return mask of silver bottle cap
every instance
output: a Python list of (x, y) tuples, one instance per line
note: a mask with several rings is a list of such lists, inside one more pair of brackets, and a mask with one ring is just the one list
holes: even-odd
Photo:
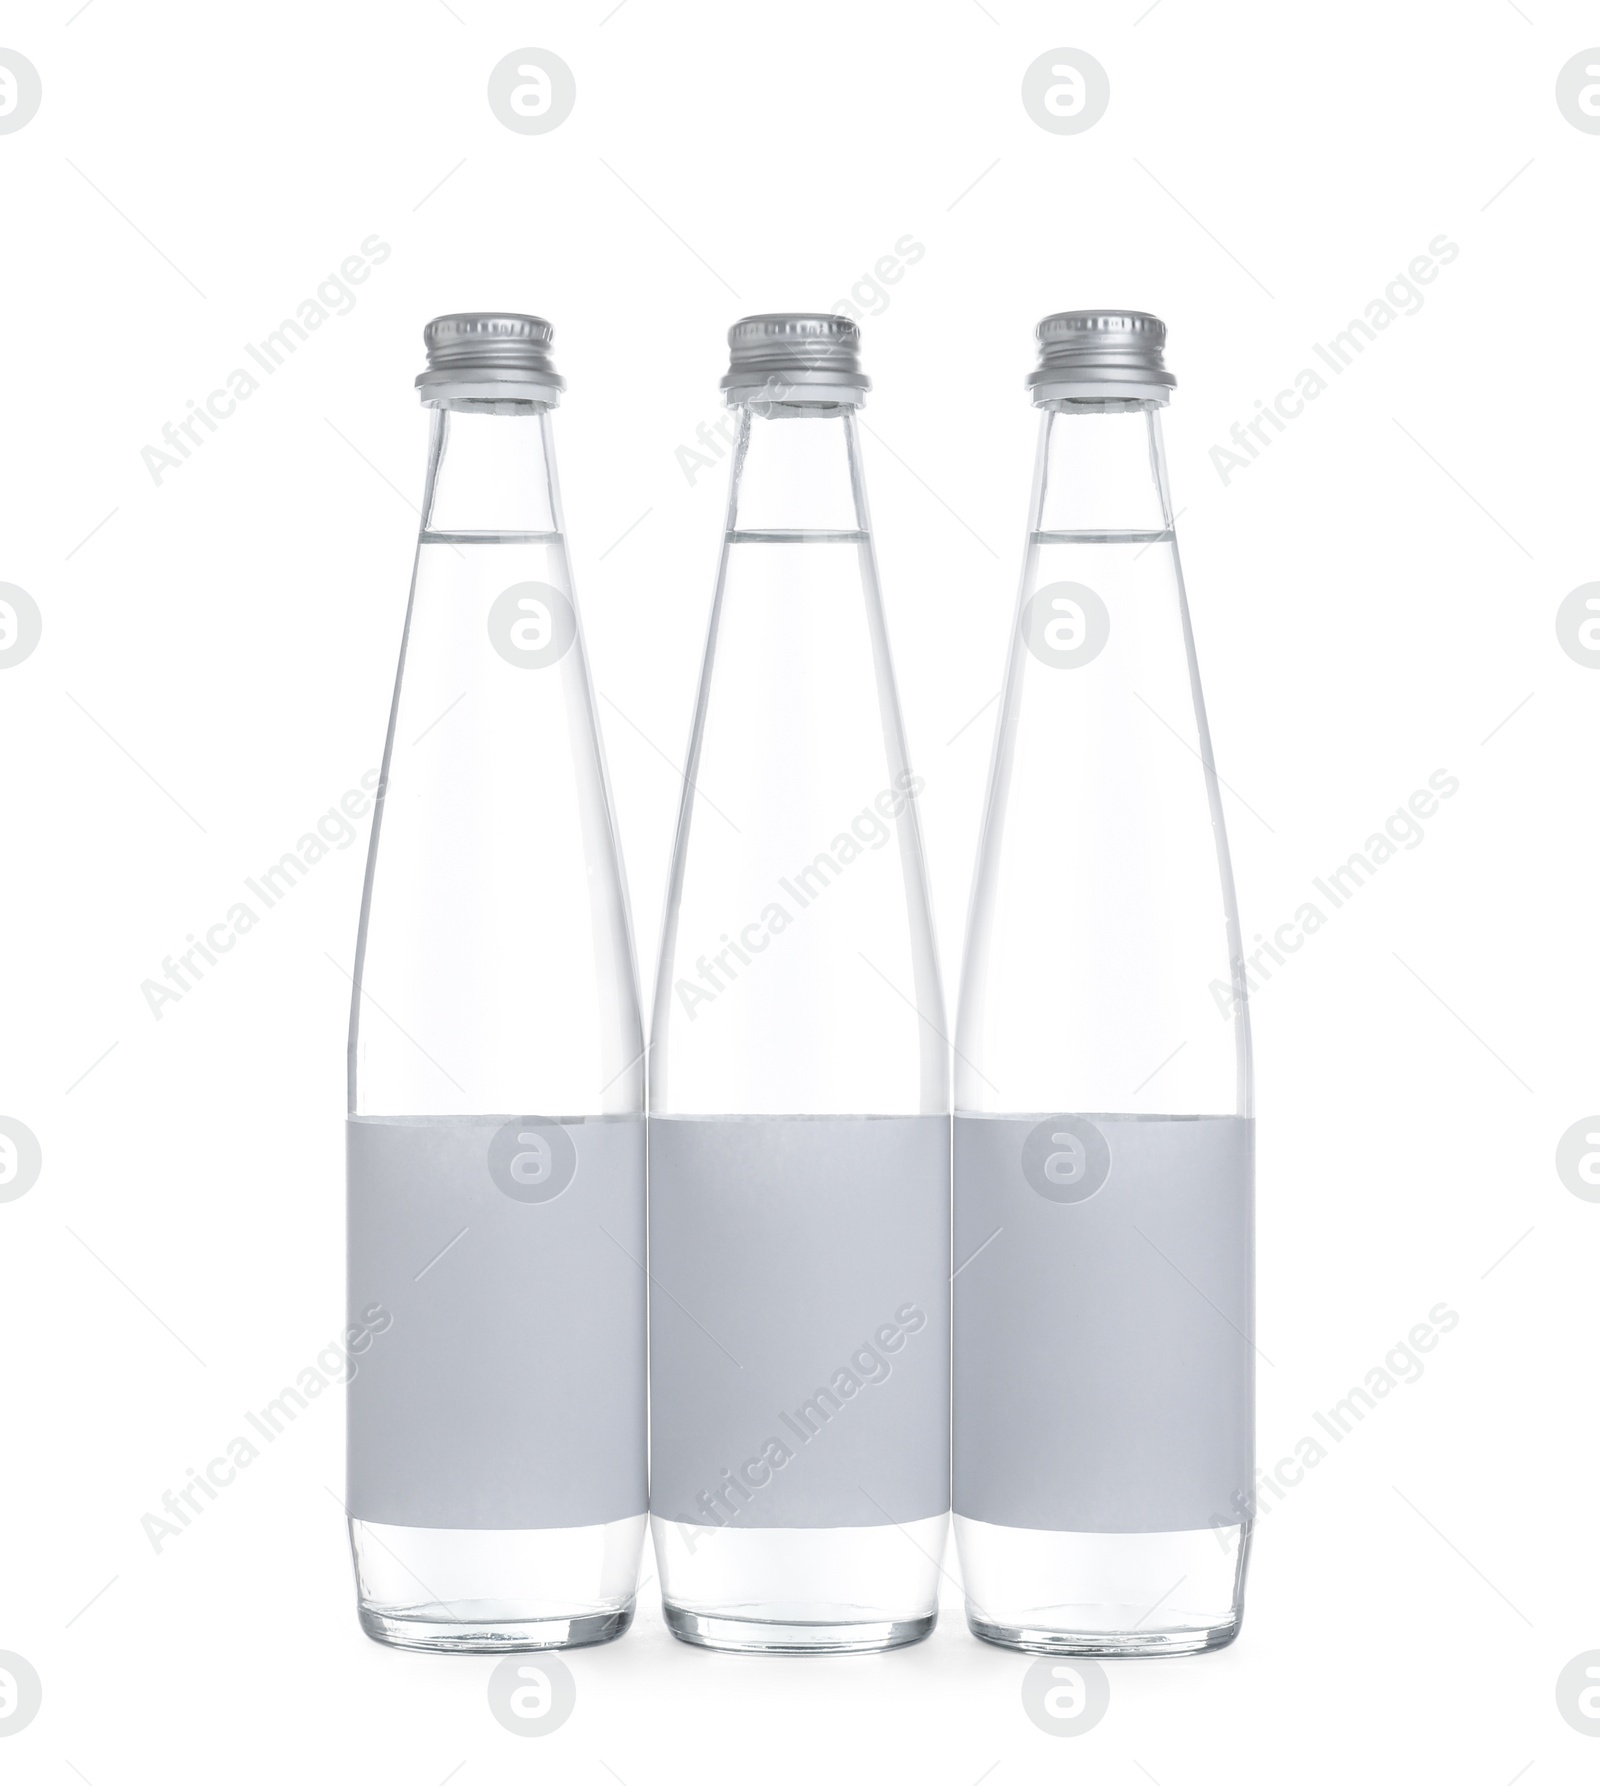
[(745, 317), (729, 329), (730, 370), (720, 383), (729, 405), (754, 401), (801, 402), (860, 405), (871, 381), (861, 372), (859, 360), (860, 333), (853, 321), (835, 314), (780, 313)]
[(429, 366), (415, 381), (425, 404), (464, 400), (540, 402), (554, 407), (564, 386), (550, 359), (551, 325), (540, 317), (511, 313), (457, 313), (434, 318), (423, 331)]
[(1041, 362), (1027, 380), (1036, 405), (1064, 399), (1086, 401), (1120, 398), (1164, 404), (1177, 381), (1163, 366), (1166, 326), (1152, 314), (1129, 310), (1078, 310), (1049, 315), (1036, 326)]

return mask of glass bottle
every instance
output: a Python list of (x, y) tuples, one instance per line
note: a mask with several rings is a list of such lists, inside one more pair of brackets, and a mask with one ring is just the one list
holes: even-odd
[(1042, 422), (1024, 568), (1008, 658), (970, 916), (957, 1031), (954, 1136), (954, 1521), (973, 1631), (1023, 1650), (1116, 1655), (1210, 1649), (1232, 1640), (1241, 1617), (1253, 1487), (1253, 1137), (1250, 1040), (1232, 875), (1168, 494), (1158, 414), (1175, 382), (1163, 366), (1164, 325), (1142, 312), (1077, 311), (1040, 323), (1041, 364), (1030, 380)]
[(731, 370), (722, 383), (737, 426), (726, 531), (693, 727), (658, 972), (650, 1053), (652, 1522), (668, 1625), (682, 1639), (716, 1648), (779, 1652), (881, 1650), (931, 1631), (948, 1511), (948, 1048), (915, 799), (877, 584), (854, 417), (866, 391), (855, 325), (834, 315), (749, 317), (730, 330)]
[(646, 1513), (643, 1048), (629, 913), (589, 675), (564, 541), (549, 415), (564, 385), (549, 361), (550, 325), (533, 316), (441, 316), (425, 329), (429, 368), (416, 380), (432, 420), (421, 529), (372, 833), (355, 969), (349, 1056), (348, 1188), (349, 1272), (348, 1506), (361, 1622), (370, 1636), (405, 1647), (464, 1650), (527, 1649), (599, 1641), (621, 1634), (632, 1615)]

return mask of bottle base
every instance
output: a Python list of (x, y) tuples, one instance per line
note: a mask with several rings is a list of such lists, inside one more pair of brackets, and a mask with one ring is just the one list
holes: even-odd
[(1198, 1654), (1222, 1648), (1235, 1641), (1242, 1624), (1238, 1618), (1210, 1628), (1167, 1631), (1075, 1631), (992, 1624), (968, 1610), (968, 1626), (974, 1635), (986, 1642), (1019, 1651), (1038, 1654), (1125, 1658)]
[(899, 1648), (924, 1640), (936, 1626), (937, 1611), (913, 1619), (854, 1622), (777, 1621), (702, 1614), (664, 1604), (665, 1621), (672, 1634), (685, 1643), (732, 1653), (786, 1655), (871, 1653)]
[(409, 1616), (358, 1605), (358, 1618), (365, 1635), (392, 1647), (438, 1653), (488, 1653), (577, 1647), (608, 1642), (622, 1636), (632, 1624), (634, 1605), (576, 1617), (540, 1619), (497, 1618), (486, 1611), (481, 1617), (465, 1606), (455, 1618)]
[(898, 1526), (745, 1528), (681, 1523), (651, 1515), (666, 1624), (680, 1641), (723, 1651), (788, 1655), (861, 1653), (902, 1647), (927, 1637), (936, 1623), (939, 1571), (949, 1520), (943, 1513)]
[(1163, 1532), (1081, 1532), (1001, 1526), (957, 1514), (954, 1522), (965, 1587), (968, 1625), (977, 1638), (1003, 1647), (1040, 1654), (1116, 1657), (1189, 1655), (1219, 1649), (1235, 1640), (1242, 1624), (1250, 1524)]
[(623, 1635), (632, 1621), (646, 1516), (642, 1513), (604, 1524), (575, 1528), (522, 1529), (402, 1527), (352, 1518), (349, 1523), (356, 1579), (358, 1617), (365, 1633), (377, 1641), (403, 1649), (467, 1653), (548, 1649), (602, 1643)]

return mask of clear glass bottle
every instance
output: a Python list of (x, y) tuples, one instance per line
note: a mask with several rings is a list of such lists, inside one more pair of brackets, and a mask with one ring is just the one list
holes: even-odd
[(416, 382), (433, 414), (422, 522), (372, 834), (355, 969), (349, 1056), (349, 1511), (361, 1623), (370, 1636), (405, 1647), (493, 1651), (593, 1642), (620, 1635), (631, 1619), (646, 1515), (643, 1047), (629, 913), (590, 681), (564, 541), (549, 416), (563, 385), (549, 362), (550, 325), (533, 316), (466, 315), (439, 317), (425, 331), (429, 367)]
[(1040, 323), (1041, 365), (1030, 381), (1042, 421), (1026, 556), (1009, 654), (970, 915), (957, 1031), (954, 1156), (954, 1522), (973, 1631), (1027, 1651), (1120, 1655), (1204, 1650), (1231, 1641), (1240, 1624), (1253, 1490), (1253, 1139), (1250, 1041), (1233, 882), (1166, 481), (1158, 414), (1174, 381), (1163, 365), (1164, 325), (1144, 313), (1081, 311)]
[(913, 1641), (932, 1630), (948, 1510), (948, 1047), (917, 814), (877, 584), (854, 419), (865, 392), (855, 326), (839, 316), (782, 315), (747, 318), (731, 330), (732, 367), (722, 386), (737, 423), (726, 533), (694, 723), (657, 979), (650, 1055), (652, 1522), (668, 1625), (681, 1639), (723, 1649), (782, 1652), (875, 1650)]

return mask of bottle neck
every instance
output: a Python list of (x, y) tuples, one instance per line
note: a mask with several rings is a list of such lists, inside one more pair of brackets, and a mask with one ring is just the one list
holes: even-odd
[(1095, 403), (1052, 403), (1042, 413), (1033, 507), (1033, 532), (1052, 534), (1160, 534), (1172, 528), (1158, 405), (1121, 400)]
[(738, 434), (731, 483), (727, 526), (730, 534), (770, 534), (775, 532), (830, 535), (866, 533), (868, 523), (853, 410), (850, 406), (763, 402), (735, 406)]
[(435, 535), (558, 535), (563, 531), (548, 405), (518, 402), (486, 408), (434, 407), (421, 531)]

